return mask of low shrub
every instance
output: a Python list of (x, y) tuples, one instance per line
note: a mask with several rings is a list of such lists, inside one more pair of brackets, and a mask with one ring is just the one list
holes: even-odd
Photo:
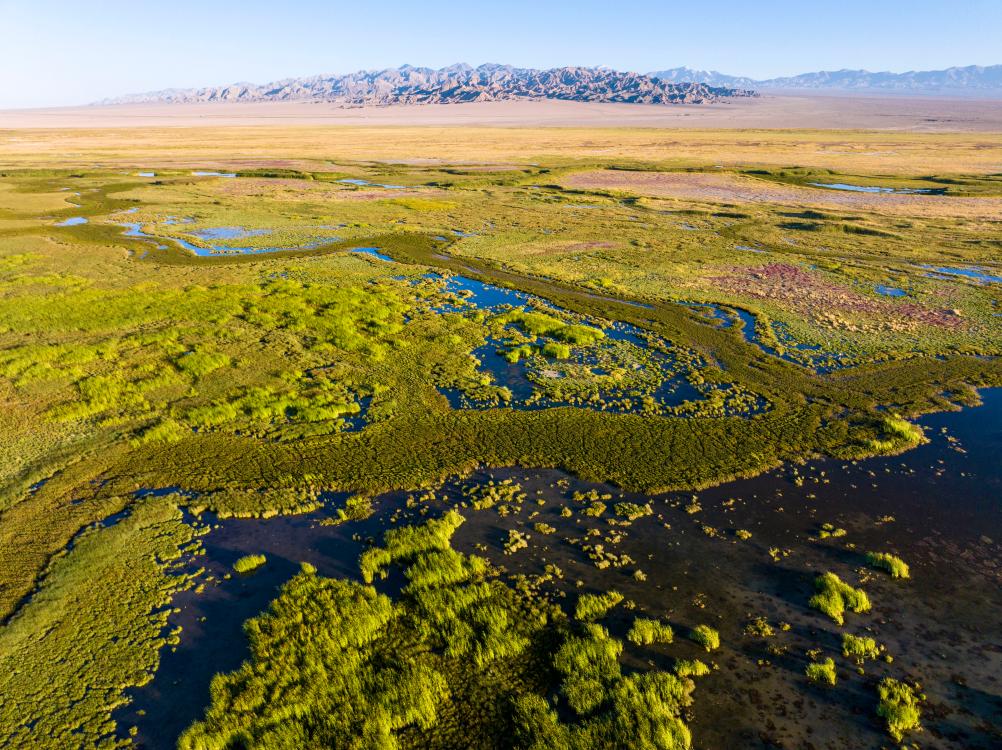
[(816, 663), (809, 664), (806, 668), (806, 675), (811, 682), (827, 685), (832, 687), (836, 685), (837, 677), (834, 660), (828, 657), (825, 661)]
[(873, 567), (884, 570), (890, 574), (892, 578), (910, 578), (909, 566), (900, 558), (890, 553), (878, 552), (868, 552), (866, 555), (867, 562)]
[(689, 635), (690, 640), (704, 647), (708, 653), (720, 647), (720, 639), (718, 631), (711, 627), (705, 624), (701, 624), (692, 629)]
[(896, 741), (900, 742), (907, 731), (920, 730), (921, 711), (918, 704), (924, 699), (910, 685), (892, 678), (884, 678), (878, 686), (879, 700), (877, 710), (877, 714), (885, 719), (889, 733)]
[(642, 618), (636, 618), (626, 637), (632, 643), (639, 645), (650, 645), (656, 643), (673, 643), (673, 631), (670, 625), (663, 623), (656, 619)]
[(240, 558), (233, 563), (233, 569), (239, 573), (247, 573), (253, 571), (262, 566), (266, 563), (266, 556), (262, 554), (250, 554)]
[(872, 660), (878, 658), (882, 649), (873, 638), (856, 636), (847, 633), (842, 635), (842, 647), (843, 655), (852, 659), (857, 665), (861, 665), (868, 659)]
[(871, 605), (866, 593), (860, 589), (855, 589), (842, 581), (837, 575), (831, 572), (827, 572), (815, 579), (815, 587), (817, 592), (809, 601), (809, 606), (820, 611), (828, 616), (839, 625), (844, 625), (844, 614), (847, 609), (853, 612), (858, 613), (869, 611)]
[(615, 591), (610, 591), (603, 594), (584, 594), (579, 597), (575, 610), (575, 618), (582, 621), (593, 621), (604, 617), (609, 611), (623, 600), (623, 595)]

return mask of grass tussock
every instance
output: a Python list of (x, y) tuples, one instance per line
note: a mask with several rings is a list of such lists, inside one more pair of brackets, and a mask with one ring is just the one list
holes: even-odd
[(821, 612), (829, 617), (839, 625), (844, 625), (844, 615), (847, 610), (856, 613), (869, 612), (871, 605), (868, 597), (864, 590), (854, 588), (845, 583), (835, 574), (827, 571), (815, 580), (816, 594), (809, 599), (809, 606)]
[(817, 662), (808, 664), (805, 671), (808, 679), (812, 682), (824, 685), (830, 687), (834, 687), (837, 682), (837, 675), (834, 660), (830, 657), (821, 662)]
[(900, 558), (890, 553), (882, 552), (870, 552), (866, 553), (866, 561), (873, 567), (885, 571), (890, 574), (892, 578), (910, 578), (910, 572), (908, 564)]
[(581, 621), (590, 622), (605, 617), (609, 611), (623, 601), (623, 595), (615, 591), (610, 591), (600, 594), (582, 594), (579, 598), (575, 608), (575, 618)]
[(876, 713), (885, 720), (887, 731), (895, 741), (901, 742), (907, 732), (921, 730), (921, 713), (920, 704), (924, 697), (908, 684), (889, 677), (883, 679), (878, 686), (879, 701)]
[(252, 572), (264, 565), (267, 561), (266, 555), (261, 554), (251, 554), (240, 557), (233, 564), (233, 568), (237, 573), (244, 574)]
[(699, 624), (689, 632), (689, 639), (701, 646), (708, 652), (714, 651), (720, 647), (720, 637), (718, 631), (706, 624)]

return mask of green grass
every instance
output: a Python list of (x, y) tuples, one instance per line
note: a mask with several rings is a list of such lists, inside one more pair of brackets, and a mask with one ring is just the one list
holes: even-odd
[(883, 650), (874, 639), (866, 636), (856, 636), (845, 632), (842, 636), (842, 649), (843, 655), (853, 660), (856, 664), (861, 666), (866, 660), (873, 660), (878, 658)]
[(714, 651), (720, 647), (720, 637), (717, 630), (705, 624), (700, 624), (693, 628), (688, 635), (689, 639), (701, 646), (708, 652)]
[(236, 560), (233, 564), (233, 569), (238, 573), (245, 574), (254, 571), (264, 565), (267, 561), (266, 555), (260, 554), (252, 554), (243, 556)]
[(834, 660), (829, 657), (822, 662), (808, 664), (805, 671), (807, 678), (812, 682), (825, 685), (831, 687), (835, 686), (837, 682), (837, 675)]
[[(396, 599), (381, 594), (368, 584), (321, 577), (308, 565), (285, 585), (266, 613), (246, 623), (252, 656), (237, 671), (214, 678), (206, 716), (187, 730), (179, 741), (180, 750), (205, 750), (234, 746), (272, 747), (345, 746), (397, 748), (447, 748), (461, 746), (498, 746), (515, 740), (518, 747), (579, 748), (630, 746), (683, 750), (691, 746), (691, 735), (680, 715), (691, 703), (692, 681), (659, 670), (623, 676), (619, 662), (622, 644), (598, 624), (571, 626), (559, 610), (501, 582), (480, 561), (452, 550), (450, 540), (462, 519), (452, 512), (443, 518), (386, 532), (384, 545), (367, 550), (359, 563), (367, 580), (377, 571), (398, 565), (409, 583)], [(574, 717), (559, 715), (551, 695), (560, 694)]]
[(839, 625), (844, 625), (844, 615), (847, 610), (856, 613), (869, 612), (871, 605), (868, 597), (863, 589), (856, 589), (843, 582), (835, 573), (827, 572), (815, 579), (815, 588), (817, 593), (809, 599), (809, 606), (818, 610), (829, 617)]
[(876, 713), (885, 720), (888, 732), (896, 742), (901, 742), (907, 732), (921, 731), (921, 713), (920, 704), (924, 697), (918, 693), (913, 687), (903, 682), (888, 677), (883, 679), (878, 686), (879, 701)]
[(196, 531), (185, 523), (172, 498), (156, 498), (137, 505), (130, 515), (115, 525), (83, 532), (72, 550), (54, 560), (35, 594), (0, 631), (0, 691), (5, 696), (0, 706), (0, 744), (11, 747), (29, 747), (55, 750), (68, 747), (115, 747), (115, 726), (109, 713), (126, 703), (125, 688), (149, 683), (157, 669), (160, 648), (178, 643), (178, 632), (165, 633), (172, 594), (191, 585), (189, 576), (164, 569), (178, 562), (182, 549), (194, 550)]
[(669, 644), (673, 642), (674, 636), (671, 626), (658, 620), (647, 618), (636, 618), (626, 636), (627, 640), (636, 645)]
[(866, 559), (869, 564), (874, 567), (885, 571), (890, 574), (892, 578), (910, 578), (909, 565), (898, 557), (892, 554), (884, 552), (867, 552)]
[(678, 676), (683, 677), (695, 677), (708, 675), (711, 671), (709, 666), (697, 659), (689, 660), (681, 659), (676, 661), (673, 669)]
[(575, 609), (575, 619), (582, 621), (592, 621), (603, 618), (613, 608), (623, 601), (623, 596), (615, 591), (609, 591), (602, 594), (582, 594), (578, 599)]

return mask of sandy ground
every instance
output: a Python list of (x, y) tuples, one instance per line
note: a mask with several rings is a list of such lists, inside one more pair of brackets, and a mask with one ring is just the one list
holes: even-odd
[(576, 188), (614, 190), (661, 198), (670, 198), (732, 204), (749, 203), (772, 203), (881, 212), (887, 214), (914, 216), (948, 215), (997, 220), (1002, 218), (1002, 200), (995, 198), (979, 198), (857, 193), (821, 188), (811, 188), (786, 185), (730, 174), (685, 173), (611, 170), (593, 170), (569, 175), (560, 182), (566, 186)]
[(0, 129), (166, 127), (256, 125), (463, 125), (575, 127), (742, 128), (870, 129), (927, 132), (1002, 132), (1002, 100), (857, 96), (764, 95), (758, 98), (736, 100), (722, 104), (669, 106), (541, 101), (494, 102), (414, 106), (342, 108), (330, 104), (302, 102), (248, 103), (208, 103), (185, 105), (146, 104), (0, 111)]

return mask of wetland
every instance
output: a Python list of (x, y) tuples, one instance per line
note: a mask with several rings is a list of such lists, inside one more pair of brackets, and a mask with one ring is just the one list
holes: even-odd
[(280, 746), (598, 748), (881, 748), (897, 741), (947, 748), (994, 748), (1000, 739), (1002, 397), (998, 181), (974, 137), (859, 133), (860, 142), (895, 141), (888, 161), (841, 170), (824, 135), (795, 131), (735, 146), (724, 159), (719, 135), (696, 132), (676, 151), (623, 129), (602, 156), (576, 131), (450, 132), (450, 159), (421, 144), (406, 163), (377, 129), (346, 130), (338, 143), (273, 129), (241, 131), (242, 158), (232, 156), (233, 132), (209, 129), (191, 150), (173, 134), (143, 134), (135, 152), (110, 153), (102, 137), (78, 135), (79, 163), (9, 154), (0, 178), (0, 398), (0, 744), (16, 747), (250, 748)]

